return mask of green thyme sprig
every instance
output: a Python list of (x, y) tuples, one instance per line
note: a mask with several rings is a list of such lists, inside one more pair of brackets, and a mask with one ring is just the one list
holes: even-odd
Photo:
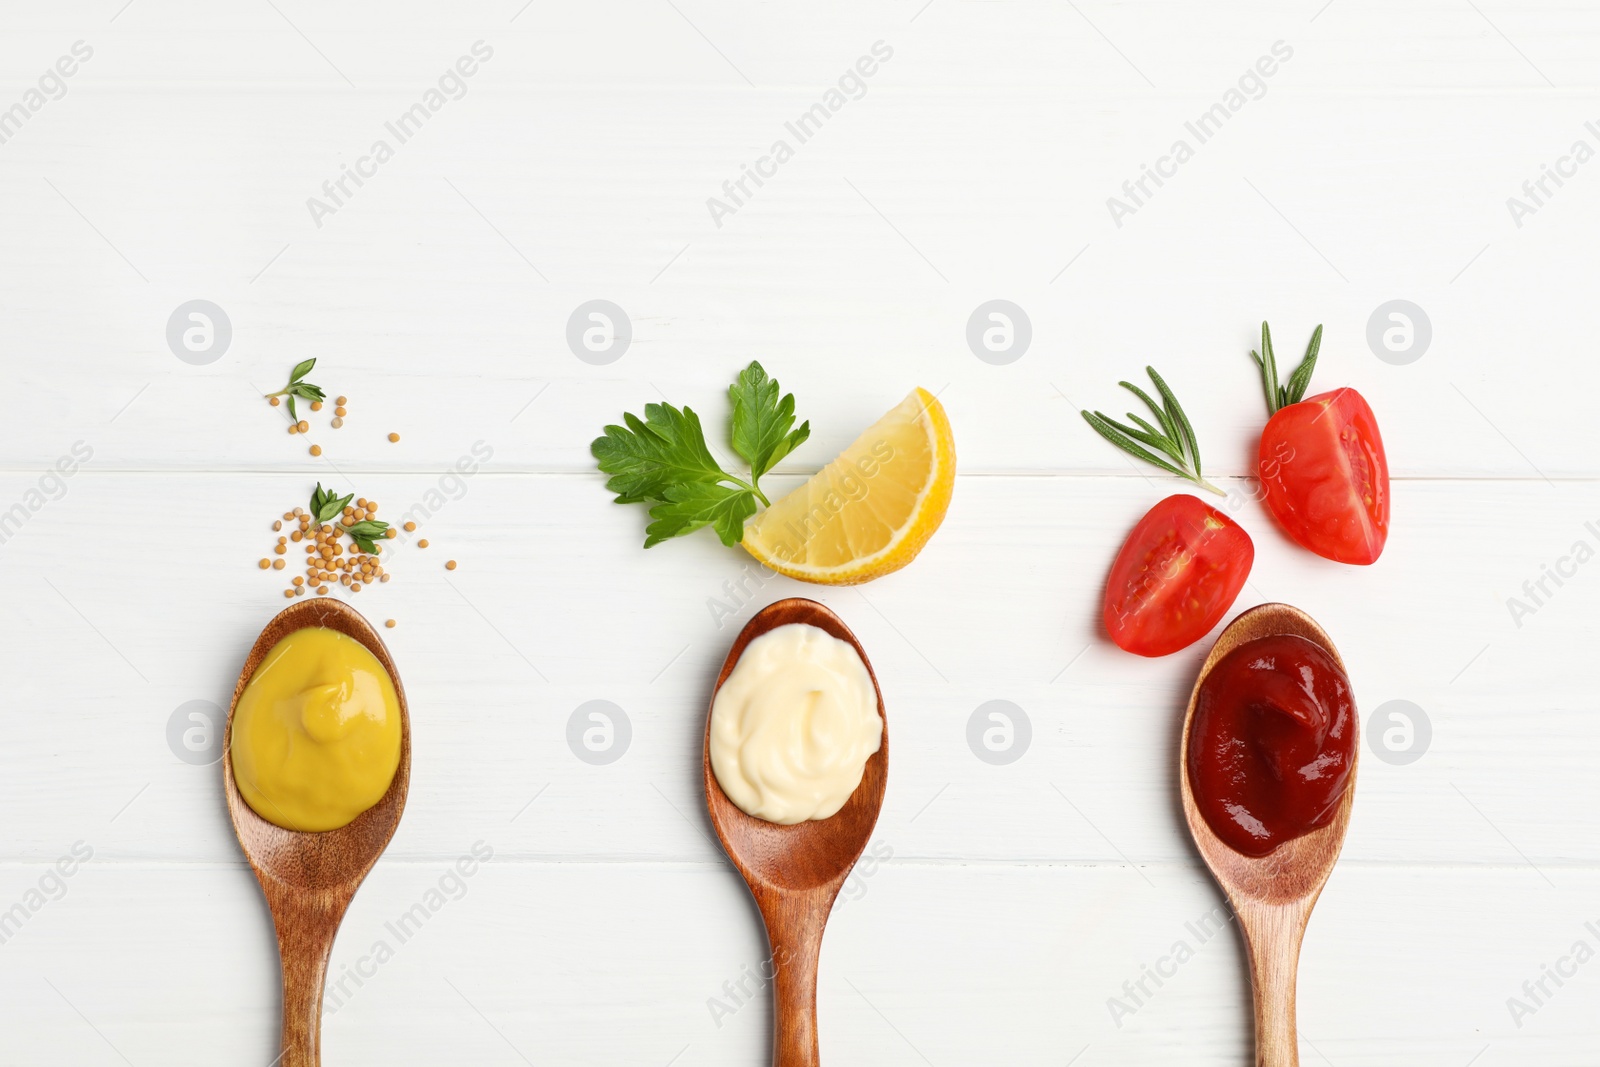
[(341, 514), (344, 508), (355, 498), (353, 493), (340, 497), (332, 490), (324, 490), (319, 481), (310, 499), (310, 511), (314, 521), (320, 524), (329, 522)]
[[(1200, 453), (1192, 426), (1174, 394), (1153, 367), (1147, 367), (1147, 371), (1163, 402), (1159, 405), (1144, 390), (1126, 380), (1118, 383), (1141, 399), (1155, 417), (1155, 425), (1130, 411), (1126, 417), (1137, 426), (1117, 422), (1099, 411), (1082, 410), (1083, 417), (1101, 436), (1127, 453), (1220, 495), (1226, 494), (1203, 478)], [(1171, 458), (1170, 462), (1149, 450), (1154, 449)]]
[(285, 388), (275, 393), (266, 394), (268, 398), (285, 395), (287, 408), (291, 421), (297, 421), (296, 404), (296, 397), (315, 402), (321, 402), (326, 399), (323, 390), (319, 387), (303, 380), (305, 376), (315, 365), (317, 359), (313, 358), (302, 361), (293, 368), (288, 382)]
[(354, 493), (341, 497), (331, 490), (324, 490), (319, 481), (311, 497), (309, 511), (317, 524), (331, 523), (336, 531), (348, 535), (357, 548), (369, 554), (381, 554), (377, 542), (387, 536), (389, 524), (381, 520), (363, 519), (347, 527), (336, 521), (354, 498)]
[(1253, 350), (1249, 353), (1260, 369), (1270, 417), (1284, 407), (1300, 402), (1306, 393), (1319, 353), (1323, 327), (1320, 323), (1313, 332), (1303, 359), (1292, 373), (1287, 383), (1280, 386), (1278, 379), (1278, 371), (1267, 322), (1262, 322), (1261, 354)]

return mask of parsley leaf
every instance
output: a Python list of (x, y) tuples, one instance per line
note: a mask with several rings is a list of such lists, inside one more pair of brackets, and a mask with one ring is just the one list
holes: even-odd
[(712, 483), (728, 477), (709, 452), (698, 416), (686, 406), (682, 410), (665, 403), (645, 405), (645, 422), (628, 412), (623, 416), (627, 426), (607, 425), (604, 436), (593, 441), (591, 448), (602, 472), (612, 475), (607, 482), (607, 489), (618, 494), (614, 502), (665, 501), (668, 487), (689, 483)]
[(759, 484), (759, 478), (809, 437), (809, 422), (803, 423), (797, 431), (789, 432), (795, 421), (795, 401), (792, 394), (780, 395), (780, 384), (769, 376), (758, 362), (752, 361), (729, 389), (732, 412), (731, 440), (735, 451), (751, 465), (752, 482)]
[(752, 491), (714, 483), (698, 482), (669, 487), (665, 491), (667, 502), (657, 504), (649, 510), (653, 522), (647, 527), (645, 548), (651, 547), (673, 537), (688, 533), (711, 524), (724, 544), (730, 547), (741, 542), (744, 521), (757, 512), (756, 501)]
[(709, 449), (698, 417), (688, 406), (680, 409), (668, 403), (646, 404), (644, 419), (626, 412), (623, 425), (608, 425), (590, 447), (616, 503), (649, 502), (651, 522), (646, 529), (645, 548), (710, 525), (726, 546), (741, 543), (745, 521), (756, 513), (758, 505), (770, 505), (757, 480), (809, 437), (809, 422), (794, 430), (794, 399), (756, 362), (750, 363), (730, 388), (731, 413), (730, 436), (735, 451), (751, 465), (749, 481), (723, 470)]

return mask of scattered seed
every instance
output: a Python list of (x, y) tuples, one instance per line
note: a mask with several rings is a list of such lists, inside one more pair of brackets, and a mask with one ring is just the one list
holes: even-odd
[(274, 550), (276, 554), (281, 556), (287, 553), (287, 546), (280, 544), (275, 546)]
[(312, 456), (320, 456), (322, 453), (322, 449), (320, 445), (313, 444), (310, 447), (309, 451)]
[(284, 594), (285, 598), (292, 598), (294, 595), (294, 589), (292, 587), (284, 589)]
[(452, 571), (457, 568), (457, 562), (454, 560), (448, 560), (445, 565), (446, 569)]
[(387, 583), (390, 579), (391, 576), (387, 573), (383, 573), (380, 578), (380, 582)]
[(416, 523), (413, 521), (407, 521), (402, 525), (406, 532), (414, 532), (416, 529)]
[(384, 535), (386, 539), (391, 539), (397, 536), (397, 532), (392, 526), (386, 530)]
[(292, 579), (292, 583), (295, 587), (299, 587), (305, 584), (304, 578), (297, 576)]
[(342, 427), (343, 423), (342, 417), (336, 417), (331, 420), (330, 424), (332, 428), (337, 429)]
[(300, 542), (303, 538), (303, 533), (299, 530), (294, 530), (289, 535), (290, 539), (296, 542)]
[(327, 595), (329, 591), (327, 584), (323, 584), (318, 587), (317, 591), (318, 595)]
[(342, 407), (347, 404), (347, 397), (340, 395), (342, 396), (337, 397), (335, 402), (337, 406)]
[(418, 540), (417, 547), (424, 549), (428, 547), (429, 541), (425, 538)]
[(340, 405), (335, 407), (335, 415), (340, 418), (343, 418), (347, 413), (347, 409), (342, 405)]
[(320, 411), (324, 407), (323, 402), (319, 401), (313, 401), (310, 406), (312, 411)]
[(288, 433), (292, 435), (299, 433), (298, 424), (290, 424), (288, 428)]
[(280, 397), (274, 396), (269, 398), (270, 405), (275, 407), (280, 405)]
[(259, 562), (259, 569), (270, 569), (271, 564), (270, 560), (266, 558), (262, 558)]
[(299, 587), (295, 587), (293, 591), (293, 595), (298, 596), (303, 595), (305, 591), (305, 587), (301, 586)]
[(285, 567), (285, 561), (281, 559), (272, 561), (272, 569), (281, 570)]
[(397, 443), (400, 439), (400, 434), (392, 432), (388, 434), (388, 440), (392, 443)]
[(272, 527), (274, 531), (280, 531), (282, 528), (282, 520), (275, 520)]
[(302, 420), (297, 424), (299, 432), (304, 433), (309, 432), (309, 422), (305, 420)]
[(391, 618), (386, 620), (385, 625), (388, 628), (394, 628), (396, 625), (396, 620)]

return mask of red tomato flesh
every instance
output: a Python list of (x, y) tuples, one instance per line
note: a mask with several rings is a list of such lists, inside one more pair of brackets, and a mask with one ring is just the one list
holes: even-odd
[(1160, 501), (1135, 525), (1116, 556), (1109, 575), (1103, 611), (1104, 624), (1113, 641), (1124, 650), (1151, 658), (1180, 650), (1205, 636), (1225, 615), (1244, 583), (1253, 563), (1253, 543), (1246, 532), (1223, 513), (1191, 495), (1177, 494)]
[(1258, 465), (1266, 506), (1291, 539), (1327, 559), (1366, 566), (1378, 560), (1386, 541), (1391, 516), (1388, 465), (1376, 418), (1364, 398), (1352, 388), (1320, 394), (1279, 410), (1268, 422), (1260, 442)]

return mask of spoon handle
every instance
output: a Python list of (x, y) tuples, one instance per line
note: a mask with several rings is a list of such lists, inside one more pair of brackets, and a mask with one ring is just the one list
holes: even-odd
[(774, 1028), (773, 1067), (819, 1067), (816, 989), (822, 938), (837, 886), (808, 891), (772, 891), (761, 903), (772, 955), (774, 1003)]
[(1237, 913), (1246, 936), (1253, 990), (1256, 1048), (1256, 1067), (1299, 1067), (1296, 1025), (1296, 989), (1298, 960), (1310, 909), (1309, 902), (1297, 901), (1286, 904), (1249, 904), (1239, 908)]
[(331, 951), (340, 921), (350, 900), (325, 892), (319, 893), (300, 890), (267, 891), (278, 941), (283, 979), (283, 1015), (281, 1067), (320, 1067), (320, 1024), (325, 981)]

